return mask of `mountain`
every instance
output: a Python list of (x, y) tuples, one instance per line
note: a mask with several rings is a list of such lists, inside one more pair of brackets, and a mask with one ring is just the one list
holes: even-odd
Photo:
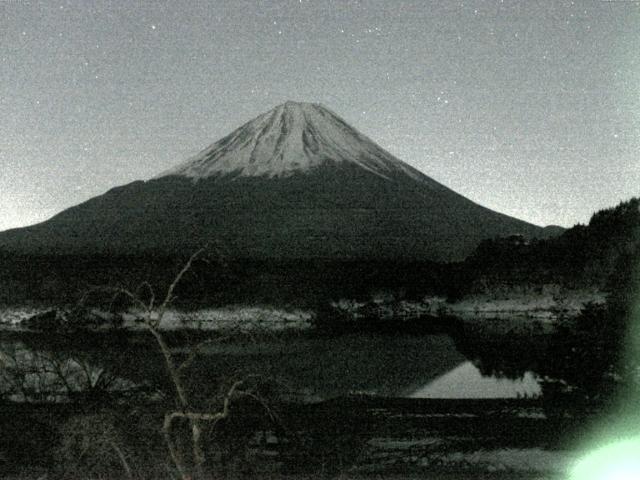
[(193, 251), (205, 242), (215, 241), (232, 258), (267, 259), (368, 259), (455, 260), (465, 258), (483, 239), (514, 234), (530, 237), (547, 235), (542, 228), (490, 210), (472, 202), (399, 160), (353, 128), (333, 112), (318, 104), (287, 102), (245, 124), (190, 159), (148, 181), (138, 181), (116, 188), (69, 209), (40, 224), (0, 233), (0, 250), (33, 254), (173, 254)]

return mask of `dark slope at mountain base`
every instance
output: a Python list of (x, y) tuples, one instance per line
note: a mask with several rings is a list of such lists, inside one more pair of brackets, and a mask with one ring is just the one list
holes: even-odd
[(316, 168), (312, 171), (279, 178), (235, 176), (212, 177), (194, 182), (186, 177), (168, 176), (146, 182), (137, 182), (117, 188), (70, 209), (41, 224), (0, 234), (0, 248), (7, 251), (35, 254), (186, 254), (207, 243), (217, 244), (225, 257), (239, 259), (387, 259), (447, 261), (464, 259), (483, 239), (516, 234), (528, 237), (545, 236), (544, 229), (484, 208), (439, 185), (433, 186), (403, 175), (385, 178), (355, 166), (331, 164)]

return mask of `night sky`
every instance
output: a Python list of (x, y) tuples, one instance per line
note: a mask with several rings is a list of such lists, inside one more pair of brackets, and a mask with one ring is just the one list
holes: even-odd
[(571, 225), (588, 220), (592, 212), (640, 193), (640, 2), (623, 0), (569, 1), (307, 1), (112, 1), (44, 2), (13, 0), (0, 3), (0, 230), (36, 222), (120, 184), (151, 177), (180, 162), (247, 121), (287, 99), (322, 103), (402, 160), (480, 204), (537, 224)]

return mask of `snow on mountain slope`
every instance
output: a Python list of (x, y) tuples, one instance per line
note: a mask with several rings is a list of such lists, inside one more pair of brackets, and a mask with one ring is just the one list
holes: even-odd
[(194, 179), (200, 179), (218, 175), (285, 177), (297, 172), (308, 172), (328, 162), (349, 162), (384, 178), (393, 173), (402, 173), (424, 181), (431, 180), (381, 148), (371, 140), (354, 129), (334, 113), (319, 104), (289, 102), (280, 105), (250, 121), (180, 165), (163, 173), (159, 177), (174, 175), (184, 176)]
[(228, 257), (244, 259), (408, 259), (450, 261), (463, 259), (484, 239), (516, 234), (531, 238), (542, 235), (541, 228), (487, 209), (451, 190), (394, 157), (327, 109), (316, 104), (287, 102), (245, 124), (189, 160), (149, 181), (139, 181), (117, 187), (62, 212), (41, 224), (0, 233), (0, 250), (29, 253), (129, 255), (150, 253), (168, 255), (195, 250), (213, 239), (225, 248)]

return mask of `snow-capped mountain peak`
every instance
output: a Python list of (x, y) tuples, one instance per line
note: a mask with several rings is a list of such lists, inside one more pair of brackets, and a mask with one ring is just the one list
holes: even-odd
[(214, 176), (235, 175), (248, 176), (285, 177), (298, 172), (308, 172), (324, 164), (349, 162), (385, 178), (391, 172), (402, 172), (416, 178), (424, 176), (377, 145), (371, 140), (351, 127), (333, 112), (318, 104), (288, 101), (250, 121), (180, 165), (163, 173), (160, 177), (175, 175), (198, 179)]
[(47, 221), (31, 227), (0, 233), (0, 250), (41, 255), (143, 255), (179, 256), (196, 250), (213, 239), (229, 258), (250, 261), (320, 259), (324, 262), (343, 261), (417, 260), (456, 261), (467, 257), (483, 239), (518, 234), (531, 238), (540, 235), (539, 227), (489, 210), (467, 199), (397, 159), (351, 127), (328, 109), (316, 104), (287, 102), (245, 124), (183, 164), (150, 181), (139, 181), (112, 189), (104, 194), (64, 211)]

